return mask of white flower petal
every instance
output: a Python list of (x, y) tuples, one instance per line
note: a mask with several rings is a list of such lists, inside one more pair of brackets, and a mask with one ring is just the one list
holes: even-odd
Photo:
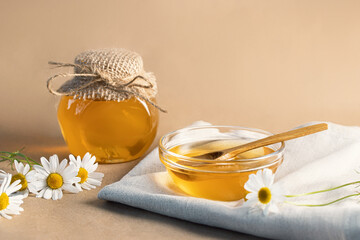
[(70, 184), (71, 182), (74, 183), (78, 183), (82, 180), (81, 179), (80, 177), (75, 177), (71, 180), (73, 181), (69, 181)]
[(81, 184), (77, 183), (75, 183), (75, 187), (76, 187), (78, 191), (82, 191)]
[(9, 195), (19, 190), (22, 186), (20, 183), (21, 183), (21, 180), (17, 180), (15, 181), (6, 189), (5, 193), (8, 195)]
[(92, 158), (90, 153), (86, 153), (83, 159), (82, 164), (83, 167), (88, 170), (95, 162), (96, 158), (94, 155)]
[(15, 210), (11, 210), (7, 208), (3, 210), (2, 209), (3, 213), (10, 215), (16, 215), (20, 214), (20, 212), (16, 210), (14, 211)]
[(44, 167), (38, 165), (34, 165), (33, 167), (37, 173), (38, 173), (46, 177), (51, 173), (47, 171), (46, 171)]
[(0, 169), (0, 183), (1, 185), (4, 179), (7, 175), (8, 174), (4, 171)]
[(33, 183), (28, 183), (28, 190), (32, 193), (37, 194), (38, 192), (36, 185)]
[(256, 201), (258, 197), (258, 193), (257, 192), (254, 192), (247, 194), (245, 198), (249, 200), (250, 199), (256, 199)]
[(88, 183), (96, 186), (100, 186), (101, 185), (101, 181), (96, 180), (91, 178), (88, 178), (87, 181)]
[(266, 217), (268, 215), (270, 207), (270, 204), (267, 204), (263, 209), (263, 213)]
[(64, 180), (65, 181), (73, 179), (78, 173), (78, 169), (73, 165), (68, 165), (64, 170), (62, 174), (62, 176)]
[(259, 170), (254, 174), (258, 177), (256, 178), (262, 179), (262, 175), (263, 171), (261, 170)]
[(12, 194), (11, 197), (12, 198), (8, 200), (10, 201), (21, 200), (21, 203), (24, 198), (23, 194), (19, 193), (16, 194)]
[(25, 177), (28, 183), (31, 182), (33, 182), (37, 180), (38, 179), (37, 177), (36, 170), (32, 170), (26, 174)]
[(13, 218), (2, 211), (0, 211), (0, 215), (9, 220)]
[(20, 168), (19, 163), (17, 160), (14, 160), (14, 162), (15, 168), (18, 173), (20, 172)]
[(37, 192), (39, 193), (35, 196), (39, 198), (43, 197), (45, 192), (47, 188), (43, 188), (43, 190), (42, 188), (40, 192)]
[(63, 189), (69, 192), (74, 193), (78, 193), (79, 191), (78, 189), (71, 184), (67, 184), (65, 183), (62, 187)]
[(257, 184), (252, 181), (248, 181), (244, 184), (244, 187), (247, 191), (252, 192), (256, 192), (260, 189), (257, 185)]
[(94, 189), (95, 187), (85, 182), (86, 183), (82, 183), (81, 186), (83, 189), (88, 190)]
[[(9, 209), (10, 205), (12, 209), (14, 206), (20, 207), (19, 206), (24, 202), (21, 200), (17, 200), (15, 199), (11, 201), (9, 200), (9, 205), (7, 209)], [(9, 197), (10, 200), (11, 197)]]
[[(38, 180), (40, 181), (36, 181), (32, 183), (35, 187), (36, 191), (39, 191), (47, 187), (47, 183), (46, 180)], [(34, 191), (33, 193), (35, 193)]]
[(19, 196), (23, 198), (27, 198), (29, 194), (29, 190), (28, 189), (24, 189), (26, 190), (19, 191), (13, 194), (12, 193), (12, 197), (14, 197)]
[[(48, 160), (44, 157), (42, 157), (40, 158), (43, 169), (48, 173), (52, 173), (50, 171), (50, 164)], [(36, 164), (34, 167), (37, 166)]]
[(53, 191), (52, 196), (52, 200), (58, 200), (58, 190), (57, 192), (58, 189), (54, 190)]
[(102, 180), (102, 179), (104, 176), (104, 174), (100, 172), (91, 172), (90, 174), (89, 172), (89, 177), (100, 180)]
[(74, 155), (72, 154), (70, 154), (69, 157), (70, 163), (72, 163), (76, 164), (76, 159)]
[(59, 189), (58, 192), (58, 199), (61, 199), (63, 197), (63, 193), (62, 190)]
[(66, 167), (68, 162), (67, 159), (63, 159), (59, 165), (58, 170), (57, 168), (57, 172), (61, 174), (61, 176), (63, 172)]
[(258, 175), (252, 174), (249, 177), (249, 181), (251, 182), (254, 187), (254, 188), (258, 190), (264, 186), (264, 185), (261, 180), (261, 177), (260, 179), (256, 176)]
[(274, 180), (274, 176), (272, 171), (271, 170), (266, 168), (266, 169), (263, 170), (263, 174), (262, 174), (264, 185), (267, 186), (267, 187), (272, 185)]
[(244, 202), (243, 206), (246, 207), (252, 207), (256, 206), (258, 202), (257, 199), (253, 198), (249, 199), (248, 200)]
[(76, 161), (77, 165), (80, 167), (82, 167), (82, 161), (80, 156), (77, 156)]
[(84, 185), (90, 188), (94, 189), (97, 187), (90, 184), (87, 182), (84, 183), (81, 185)]
[(98, 163), (96, 163), (92, 165), (89, 165), (87, 169), (85, 169), (89, 172), (87, 173), (92, 173), (97, 169), (98, 165)]
[(65, 183), (66, 182), (78, 182), (73, 179), (77, 176), (78, 172), (75, 170), (76, 171), (69, 169), (65, 169), (63, 172), (62, 176)]
[(84, 156), (82, 162), (84, 163), (88, 163), (91, 157), (91, 155), (88, 151)]
[(27, 175), (30, 169), (30, 165), (28, 164), (26, 164), (23, 170), (23, 175)]
[(5, 209), (10, 212), (11, 210), (12, 214), (19, 214), (20, 211), (23, 211), (23, 208), (20, 207), (16, 204), (9, 204), (7, 208)]
[(256, 176), (255, 178), (258, 183), (260, 184), (261, 188), (265, 186), (263, 179), (263, 172), (264, 171), (260, 170), (258, 172), (257, 170)]
[(43, 198), (48, 199), (50, 199), (52, 196), (53, 190), (50, 188), (46, 188), (46, 190), (45, 190)]
[(96, 158), (95, 156), (92, 156), (89, 161), (90, 164), (93, 165), (95, 164)]
[(0, 187), (0, 193), (5, 192), (5, 191), (8, 187), (10, 184), (12, 176), (11, 174), (6, 174), (6, 177), (4, 178)]
[(50, 157), (50, 165), (49, 163), (50, 169), (50, 173), (54, 173), (58, 171), (57, 170), (59, 165), (59, 159), (57, 155), (55, 153), (54, 155)]

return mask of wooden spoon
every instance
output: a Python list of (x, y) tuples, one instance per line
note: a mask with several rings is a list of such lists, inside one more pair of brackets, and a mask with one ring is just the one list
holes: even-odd
[(273, 135), (268, 137), (251, 142), (242, 145), (227, 149), (219, 151), (211, 152), (204, 154), (196, 156), (191, 157), (194, 158), (204, 159), (221, 161), (232, 160), (241, 153), (254, 149), (293, 139), (301, 137), (312, 134), (318, 132), (323, 131), (328, 129), (328, 125), (325, 123), (320, 123), (322, 124), (317, 124), (305, 127), (300, 128), (282, 133)]

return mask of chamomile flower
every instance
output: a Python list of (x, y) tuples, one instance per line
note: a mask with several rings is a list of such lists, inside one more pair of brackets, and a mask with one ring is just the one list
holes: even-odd
[(20, 206), (23, 202), (23, 200), (24, 196), (20, 194), (18, 195), (11, 195), (22, 187), (21, 183), (20, 185), (21, 180), (17, 180), (12, 183), (11, 184), (12, 175), (10, 174), (6, 174), (5, 179), (4, 177), (0, 187), (0, 215), (5, 218), (9, 219), (13, 218), (9, 215), (19, 215), (22, 210), (23, 212), (23, 210)]
[(74, 183), (79, 181), (81, 179), (75, 176), (78, 174), (77, 169), (72, 165), (67, 166), (67, 160), (65, 159), (60, 162), (56, 154), (50, 157), (49, 162), (45, 157), (40, 158), (42, 166), (34, 165), (34, 168), (37, 173), (37, 179), (34, 184), (36, 185), (38, 192), (35, 197), (42, 197), (46, 199), (50, 199), (57, 200), (62, 198), (64, 190), (74, 193), (79, 193), (78, 189), (73, 186)]
[(86, 153), (83, 158), (82, 161), (80, 156), (79, 155), (76, 159), (73, 155), (69, 155), (70, 161), (70, 165), (74, 165), (78, 172), (77, 178), (78, 176), (80, 179), (79, 181), (75, 183), (76, 188), (80, 191), (82, 191), (82, 189), (90, 190), (96, 188), (96, 186), (100, 186), (101, 184), (102, 179), (104, 176), (104, 174), (99, 172), (95, 172), (98, 166), (98, 163), (95, 163), (96, 159), (96, 157), (91, 155), (90, 153)]
[(244, 204), (244, 206), (249, 207), (260, 207), (263, 211), (264, 215), (266, 215), (271, 211), (275, 212), (279, 210), (276, 204), (284, 201), (285, 197), (281, 192), (281, 189), (277, 186), (273, 184), (274, 180), (274, 176), (271, 170), (266, 168), (262, 170), (257, 171), (256, 175), (252, 173), (249, 177), (249, 180), (245, 183), (244, 188), (249, 192), (246, 196), (247, 201)]
[(28, 164), (19, 163), (17, 160), (14, 160), (14, 163), (17, 174), (13, 175), (12, 176), (11, 183), (12, 183), (17, 180), (20, 180), (21, 187), (18, 192), (24, 195), (24, 197), (28, 197), (29, 191), (35, 193), (36, 193), (36, 187), (33, 182), (36, 181), (36, 173), (34, 170), (30, 171), (30, 165)]

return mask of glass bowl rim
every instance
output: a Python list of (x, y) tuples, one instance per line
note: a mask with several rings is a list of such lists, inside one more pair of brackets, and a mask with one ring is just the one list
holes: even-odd
[(205, 125), (201, 126), (193, 126), (187, 127), (170, 132), (162, 136), (159, 141), (159, 149), (165, 153), (173, 157), (183, 159), (190, 162), (199, 163), (213, 163), (211, 164), (217, 163), (222, 164), (226, 163), (231, 164), (240, 163), (246, 161), (257, 161), (266, 159), (270, 157), (278, 155), (283, 153), (285, 148), (285, 142), (281, 142), (280, 148), (275, 151), (269, 154), (264, 155), (259, 157), (247, 159), (231, 160), (224, 161), (214, 160), (202, 159), (189, 157), (169, 151), (163, 144), (163, 140), (171, 135), (177, 134), (181, 132), (199, 129), (210, 128), (226, 128), (236, 130), (247, 130), (252, 132), (256, 132), (265, 134), (269, 136), (273, 135), (273, 133), (263, 130), (255, 128), (243, 127), (239, 126), (223, 125)]

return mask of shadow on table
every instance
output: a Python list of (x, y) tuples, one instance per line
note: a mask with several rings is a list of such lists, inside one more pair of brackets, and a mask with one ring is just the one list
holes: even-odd
[(231, 239), (254, 240), (265, 239), (233, 231), (220, 228), (207, 226), (178, 219), (162, 215), (141, 209), (118, 203), (108, 201), (100, 200), (95, 200), (93, 201), (88, 201), (87, 204), (97, 207), (110, 212), (115, 212), (119, 214), (129, 216), (135, 218), (140, 218), (145, 219), (148, 221), (155, 221), (159, 223), (169, 225), (197, 234), (202, 237), (206, 237), (218, 239)]

